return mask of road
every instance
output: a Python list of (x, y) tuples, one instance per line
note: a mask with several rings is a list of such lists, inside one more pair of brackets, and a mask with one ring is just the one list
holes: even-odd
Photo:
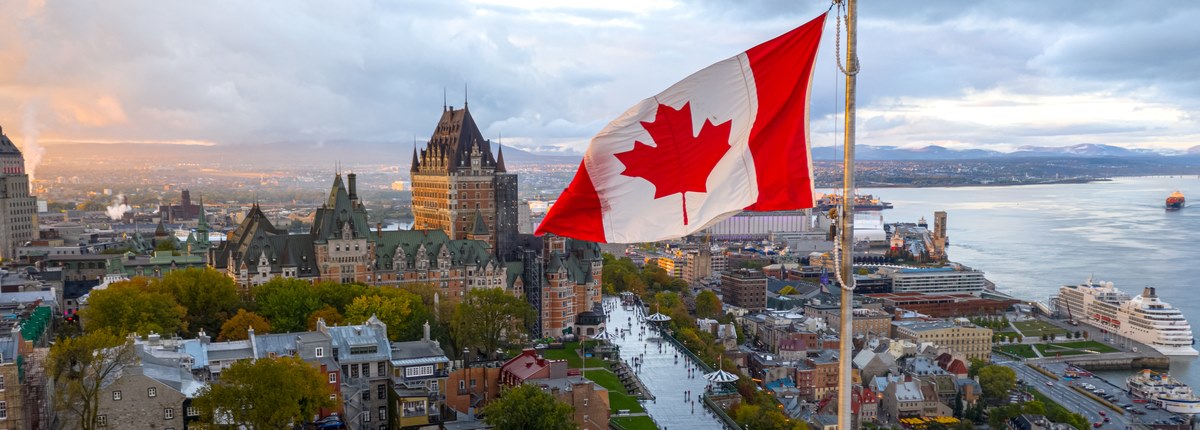
[[(1056, 381), (1029, 367), (1023, 363), (1003, 357), (997, 356), (992, 359), (997, 364), (1012, 368), (1016, 372), (1018, 380), (1023, 380), (1033, 388), (1053, 399), (1067, 409), (1082, 415), (1091, 423), (1102, 421), (1104, 417), (1098, 413), (1103, 410), (1112, 421), (1100, 428), (1117, 429), (1123, 429), (1134, 424), (1129, 417), (1115, 412), (1074, 390), (1061, 381)], [(1046, 382), (1053, 382), (1054, 386), (1049, 386)]]

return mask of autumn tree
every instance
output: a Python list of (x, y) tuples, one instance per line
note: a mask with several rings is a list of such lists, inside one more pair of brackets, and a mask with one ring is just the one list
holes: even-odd
[(314, 293), (312, 285), (301, 279), (275, 278), (255, 288), (253, 292), (256, 310), (262, 316), (269, 320), (272, 328), (279, 333), (295, 332), (305, 330), (308, 317), (315, 311), (322, 307), (319, 297)]
[(199, 411), (201, 423), (212, 424), (218, 422), (244, 428), (267, 429), (291, 428), (294, 424), (312, 418), (320, 409), (336, 406), (331, 398), (325, 375), (318, 369), (295, 357), (280, 357), (238, 361), (222, 372), (220, 380), (201, 389), (192, 404)]
[(61, 339), (51, 347), (47, 367), (55, 388), (53, 399), (57, 410), (67, 412), (72, 420), (78, 420), (77, 427), (86, 430), (97, 429), (97, 419), (101, 390), (105, 381), (115, 377), (123, 367), (134, 362), (136, 355), (133, 345), (123, 336), (106, 329), (92, 329), (88, 333), (78, 337)]
[(327, 305), (312, 313), (309, 317), (307, 323), (307, 329), (311, 331), (316, 329), (316, 324), (318, 320), (323, 320), (328, 325), (341, 325), (345, 320), (343, 315), (338, 310), (331, 306)]
[(704, 290), (697, 294), (695, 298), (696, 304), (696, 315), (700, 318), (715, 318), (722, 315), (722, 303), (713, 291), (709, 290)]
[(572, 420), (573, 408), (564, 402), (557, 400), (554, 396), (531, 384), (522, 384), (505, 390), (499, 398), (487, 404), (482, 411), (483, 421), (499, 430), (521, 430), (525, 429), (560, 430), (577, 429), (578, 427)]
[(218, 338), (219, 341), (244, 340), (248, 338), (248, 329), (253, 328), (256, 333), (267, 333), (271, 327), (269, 322), (264, 318), (253, 312), (249, 312), (243, 309), (239, 309), (237, 313), (231, 318), (230, 318), (221, 326)]
[(499, 288), (482, 288), (468, 291), (456, 308), (452, 324), (452, 335), (457, 336), (461, 346), (472, 347), (490, 354), (498, 348), (504, 335), (519, 332), (527, 319), (532, 316), (533, 309), (525, 300), (514, 296)]
[(84, 325), (88, 330), (105, 329), (122, 336), (132, 332), (145, 334), (151, 332), (173, 334), (181, 330), (186, 330), (188, 324), (184, 320), (186, 309), (178, 303), (173, 295), (159, 287), (149, 279), (144, 277), (137, 277), (132, 280), (114, 283), (102, 290), (93, 290), (89, 295), (86, 307), (80, 312)]
[(165, 275), (158, 283), (161, 288), (172, 293), (178, 303), (186, 309), (185, 320), (188, 334), (194, 334), (202, 330), (212, 334), (221, 330), (222, 324), (238, 310), (241, 304), (236, 285), (232, 279), (219, 271), (205, 267), (173, 271)]

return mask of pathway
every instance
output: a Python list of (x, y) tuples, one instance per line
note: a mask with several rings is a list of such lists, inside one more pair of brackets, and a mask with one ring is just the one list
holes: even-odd
[[(688, 358), (671, 343), (657, 337), (647, 323), (639, 321), (640, 312), (636, 307), (622, 308), (617, 298), (605, 298), (605, 304), (609, 309), (608, 330), (616, 334), (618, 330), (626, 332), (625, 336), (618, 335), (613, 342), (620, 346), (621, 358), (635, 371), (642, 382), (656, 398), (652, 401), (644, 401), (643, 406), (658, 425), (665, 430), (675, 429), (686, 430), (724, 429), (723, 423), (699, 401), (698, 396), (703, 393), (707, 383), (703, 378), (703, 371), (691, 365)], [(685, 391), (690, 391), (690, 396), (685, 396)]]

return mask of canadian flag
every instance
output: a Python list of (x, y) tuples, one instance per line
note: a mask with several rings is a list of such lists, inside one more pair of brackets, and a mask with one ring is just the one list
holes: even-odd
[(589, 241), (615, 243), (647, 242), (681, 237), (698, 231), (743, 210), (766, 211), (812, 208), (815, 202), (808, 134), (808, 107), (812, 72), (825, 19), (825, 13), (808, 23), (738, 55), (698, 71), (655, 96), (642, 101), (619, 116), (594, 137), (573, 180), (545, 216), (536, 233), (550, 233)]

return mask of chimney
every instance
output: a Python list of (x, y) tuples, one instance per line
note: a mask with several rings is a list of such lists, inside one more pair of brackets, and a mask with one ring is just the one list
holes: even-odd
[(149, 344), (152, 345), (157, 345), (160, 343), (161, 337), (160, 335), (152, 331), (151, 331), (147, 338)]
[(198, 339), (200, 340), (201, 344), (206, 344), (210, 343), (211, 339), (205, 332), (202, 328), (198, 334)]
[(348, 187), (349, 199), (353, 202), (357, 202), (356, 183), (356, 174), (352, 173), (347, 174)]
[(382, 224), (381, 222), (377, 222), (377, 237), (380, 238), (382, 237)]

